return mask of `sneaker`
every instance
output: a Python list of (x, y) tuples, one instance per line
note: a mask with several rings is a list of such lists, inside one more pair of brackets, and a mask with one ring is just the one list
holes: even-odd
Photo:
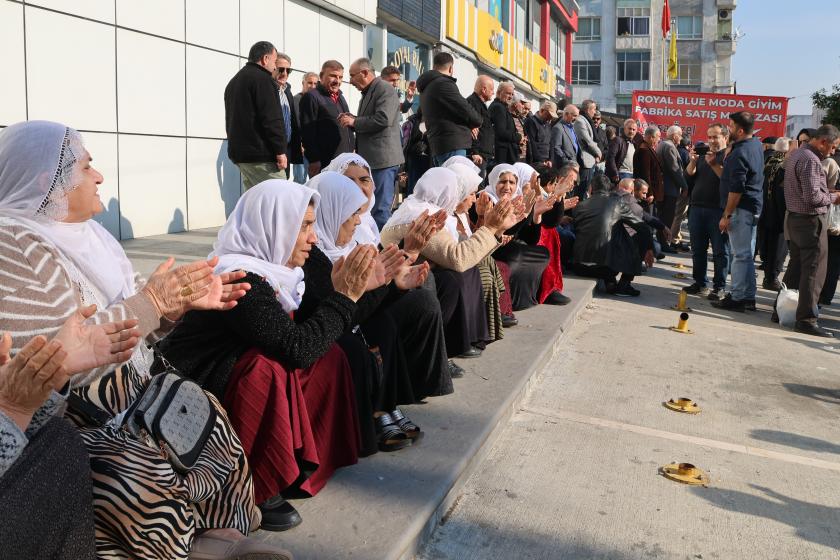
[(711, 301), (717, 301), (721, 299), (721, 295), (723, 291), (723, 290), (719, 288), (713, 288), (708, 294), (707, 299)]
[(743, 300), (736, 300), (732, 298), (731, 294), (727, 294), (724, 298), (716, 301), (712, 301), (712, 306), (716, 308), (740, 312), (745, 312), (745, 304)]
[(687, 294), (704, 296), (708, 295), (711, 291), (706, 287), (695, 283), (683, 289)]
[(464, 377), (465, 370), (456, 364), (453, 360), (448, 360), (448, 366), (451, 378), (460, 378)]
[(756, 300), (754, 299), (744, 299), (746, 300), (741, 300), (743, 301), (745, 310), (752, 311), (756, 311)]
[(619, 297), (638, 297), (641, 293), (640, 291), (634, 288), (631, 284), (627, 283), (628, 284), (619, 284), (613, 293)]

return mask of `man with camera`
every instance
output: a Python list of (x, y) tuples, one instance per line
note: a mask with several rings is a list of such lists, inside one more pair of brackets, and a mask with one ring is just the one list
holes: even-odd
[[(720, 204), (720, 177), (723, 159), (729, 135), (728, 127), (722, 124), (714, 123), (707, 130), (708, 145), (698, 145), (690, 155), (689, 163), (686, 168), (686, 174), (693, 183), (690, 201), (689, 226), (692, 254), (694, 283), (685, 289), (686, 293), (707, 296), (711, 300), (719, 300), (725, 287), (729, 262), (728, 234), (719, 230), (719, 223), (723, 214)], [(711, 292), (707, 286), (707, 250), (711, 243), (714, 265), (714, 274)]]

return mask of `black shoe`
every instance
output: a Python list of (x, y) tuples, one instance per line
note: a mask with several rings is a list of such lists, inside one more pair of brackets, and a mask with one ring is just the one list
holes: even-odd
[(752, 311), (756, 311), (756, 300), (754, 299), (746, 299), (744, 300), (743, 301), (745, 310)]
[(642, 293), (633, 287), (629, 282), (625, 284), (619, 284), (613, 294), (619, 297), (637, 297)]
[(550, 294), (549, 294), (543, 303), (549, 305), (566, 305), (571, 302), (571, 299), (558, 291), (554, 291)]
[(695, 283), (683, 289), (687, 294), (694, 295), (699, 295), (703, 296), (710, 293), (708, 288), (704, 286), (700, 286), (699, 284)]
[(666, 257), (666, 256), (663, 252), (659, 252), (655, 257), (657, 261), (661, 261), (665, 259)]
[(462, 378), (465, 374), (465, 370), (459, 366), (453, 361), (449, 359), (448, 365), (451, 378)]
[(779, 324), (780, 320), (776, 310), (774, 309), (771, 315), (771, 322)]
[(471, 347), (469, 350), (458, 356), (458, 358), (467, 359), (480, 357), (483, 351), (475, 347)]
[(820, 306), (831, 306), (832, 302), (831, 300), (826, 301), (824, 300), (820, 300), (819, 303)]
[(518, 325), (518, 319), (512, 314), (508, 315), (502, 315), (502, 324), (503, 328), (511, 328)]
[(779, 280), (775, 278), (773, 279), (768, 279), (766, 276), (762, 283), (762, 287), (769, 290), (776, 291), (781, 290), (781, 284)]
[(721, 295), (723, 291), (723, 290), (719, 288), (713, 288), (708, 294), (707, 299), (711, 301), (717, 301), (721, 299)]
[(663, 253), (672, 254), (677, 254), (678, 252), (677, 250), (670, 246), (664, 246), (662, 247), (662, 251)]
[(724, 298), (717, 301), (712, 301), (712, 306), (721, 309), (734, 311), (741, 312), (745, 312), (745, 306), (744, 301), (740, 300), (734, 300), (731, 295), (732, 294), (727, 294)]
[(285, 531), (295, 527), (301, 524), (302, 519), (296, 509), (281, 496), (277, 495), (258, 505), (262, 515), (261, 529), (269, 531)]
[(814, 323), (806, 321), (796, 321), (793, 329), (797, 332), (814, 336), (821, 337), (830, 338), (834, 336), (832, 333)]

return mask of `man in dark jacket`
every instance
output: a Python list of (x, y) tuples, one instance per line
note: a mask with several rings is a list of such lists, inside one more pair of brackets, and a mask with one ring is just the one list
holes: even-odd
[(551, 144), (552, 124), (558, 118), (556, 104), (551, 101), (544, 101), (538, 112), (526, 118), (524, 122), (524, 127), (528, 140), (527, 161), (532, 165), (552, 166)]
[(482, 122), (477, 134), (473, 140), (472, 147), (468, 150), (468, 154), (472, 161), (481, 168), (481, 175), (484, 176), (489, 162), (493, 160), (495, 149), (495, 133), (492, 122), (490, 119), (487, 104), (493, 97), (495, 88), (493, 80), (488, 76), (480, 74), (475, 83), (474, 93), (467, 97), (467, 101), (481, 116)]
[(417, 86), (420, 93), (420, 104), (426, 126), (429, 146), (435, 165), (440, 165), (451, 157), (457, 155), (466, 156), (468, 150), (472, 145), (472, 141), (482, 123), (481, 117), (459, 92), (453, 73), (454, 59), (450, 53), (442, 52), (435, 55), (433, 59), (433, 69), (420, 76), (417, 81)]
[(349, 113), (348, 104), (340, 89), (344, 70), (343, 65), (335, 60), (328, 60), (322, 65), (319, 84), (302, 97), (300, 103), (300, 123), (303, 146), (309, 165), (309, 176), (313, 177), (329, 164), (333, 158), (342, 153), (355, 151), (354, 131), (339, 124), (339, 115)]
[[(610, 192), (612, 185), (605, 175), (599, 173), (591, 182), (591, 196), (578, 204), (575, 210), (575, 234), (574, 257), (575, 269), (580, 275), (598, 278), (604, 281), (607, 292), (624, 297), (636, 297), (641, 293), (631, 285), (634, 275), (642, 272), (639, 256), (639, 247), (645, 247), (644, 261), (649, 267), (653, 265), (652, 239), (649, 228), (640, 217), (636, 215), (623, 197)], [(628, 226), (636, 232), (637, 241), (631, 238), (624, 226)], [(617, 284), (615, 278), (619, 272), (621, 277)]]
[(238, 166), (246, 189), (268, 179), (286, 177), (285, 170), (288, 166), (286, 129), (273, 75), (276, 69), (277, 52), (273, 44), (262, 40), (251, 47), (248, 62), (229, 82), (224, 93), (226, 128), (228, 143), (228, 157)]
[(370, 164), (375, 188), (375, 206), (369, 210), (380, 230), (390, 217), (398, 168), (404, 161), (401, 138), (399, 99), (395, 88), (375, 75), (369, 59), (361, 58), (352, 63), (349, 70), (351, 84), (360, 91), (362, 95), (356, 116), (345, 114), (340, 117), (339, 121), (342, 126), (351, 127), (355, 130), (357, 151)]
[(291, 58), (284, 53), (277, 53), (277, 65), (275, 73), (275, 79), (279, 92), (279, 99), (284, 122), (284, 131), (288, 140), (286, 153), (289, 164), (302, 164), (302, 153), (299, 124), (298, 109), (295, 103), (288, 80), (291, 70)]
[[(304, 94), (316, 87), (319, 81), (319, 77), (317, 73), (313, 72), (308, 72), (304, 74), (301, 83), (301, 91), (293, 96), (294, 108), (295, 114), (297, 118), (297, 123), (298, 131), (300, 134), (300, 101)], [(308, 178), (308, 161), (304, 153), (301, 159), (301, 163), (292, 165), (294, 181), (304, 185)], [(301, 152), (302, 150), (302, 144), (301, 142)]]
[(633, 177), (633, 157), (635, 150), (632, 140), (636, 134), (638, 125), (634, 119), (625, 119), (622, 129), (618, 134), (615, 142), (610, 143), (607, 151), (605, 172), (612, 182), (616, 184), (622, 179)]
[(488, 113), (493, 125), (495, 136), (495, 163), (503, 163), (512, 164), (519, 161), (520, 145), (522, 138), (517, 131), (513, 116), (510, 111), (509, 107), (513, 99), (514, 87), (511, 82), (503, 82), (497, 88), (496, 97), (488, 108)]

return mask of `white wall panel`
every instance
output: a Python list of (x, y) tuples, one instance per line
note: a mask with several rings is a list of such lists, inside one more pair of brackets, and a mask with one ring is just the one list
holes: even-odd
[(120, 135), (119, 141), (120, 203), (123, 219), (127, 221), (136, 237), (183, 231), (187, 225), (186, 194), (186, 139), (124, 135)]
[(186, 39), (188, 43), (209, 47), (230, 53), (237, 53), (239, 49), (239, 0), (186, 0)]
[(7, 125), (26, 119), (26, 91), (25, 82), (23, 5), (7, 2), (1, 2), (0, 7), (0, 74), (3, 78), (4, 83), (0, 90), (0, 124)]
[(320, 14), (319, 44), (322, 61), (329, 59), (337, 60), (344, 65), (344, 79), (349, 80), (348, 68), (351, 62), (350, 45), (350, 32), (346, 20), (341, 19), (323, 10)]
[(454, 65), (454, 75), (457, 79), (457, 85), (461, 95), (468, 97), (474, 90), (475, 82), (478, 76), (478, 72), (475, 65), (469, 60), (462, 58), (456, 58)]
[[(28, 93), (29, 97), (29, 118), (59, 121), (78, 129), (116, 131), (116, 109), (114, 35), (113, 27), (39, 9), (26, 7)], [(71, 37), (73, 39), (57, 43), (56, 37)]]
[(184, 0), (116, 0), (116, 17), (118, 25), (182, 41), (185, 37), (185, 7)]
[(244, 0), (240, 6), (240, 51), (241, 56), (247, 57), (251, 46), (258, 41), (270, 41), (279, 51), (284, 51), (290, 43), (285, 41), (284, 24), (284, 2), (277, 0)]
[(119, 119), (120, 132), (179, 135), (185, 135), (185, 46), (179, 43), (124, 30), (118, 30), (117, 42), (120, 69), (118, 73)]
[(293, 67), (319, 72), (322, 62), (319, 50), (319, 16), (318, 9), (306, 6), (291, 0), (286, 0), (285, 7), (284, 29), (285, 33), (285, 51), (293, 59)]
[(117, 135), (105, 133), (84, 133), (83, 138), (85, 146), (92, 158), (92, 166), (103, 175), (104, 181), (98, 187), (99, 195), (105, 210), (94, 218), (113, 234), (115, 238), (120, 239), (119, 229), (120, 225), (118, 177), (118, 160)]
[(226, 138), (225, 126), (224, 91), (227, 84), (239, 69), (238, 57), (223, 54), (187, 45), (186, 89), (187, 136)]
[[(27, 4), (42, 6), (52, 9), (104, 22), (111, 23), (115, 23), (114, 6), (115, 8), (114, 0), (27, 0)], [(67, 36), (65, 32), (63, 36)]]
[(187, 188), (189, 204), (189, 229), (213, 227), (222, 225), (235, 206), (241, 191), (240, 175), (238, 169), (227, 157), (227, 141), (197, 139), (187, 139)]

